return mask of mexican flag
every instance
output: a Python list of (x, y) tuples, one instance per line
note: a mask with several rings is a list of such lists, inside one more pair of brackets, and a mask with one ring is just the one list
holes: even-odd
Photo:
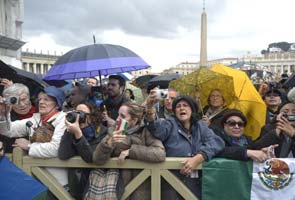
[(267, 200), (271, 199), (288, 200), (295, 200), (295, 181), (293, 178), (295, 170), (295, 158), (289, 158), (280, 159), (276, 158), (270, 159), (263, 163), (239, 161), (217, 158), (203, 164), (202, 171), (203, 171), (202, 184), (202, 200), (227, 200), (231, 199), (236, 200)]
[(10, 162), (8, 158), (4, 156), (4, 157), (0, 158), (0, 199), (15, 200), (45, 200), (47, 196), (47, 187), (42, 184), (38, 181), (32, 177), (28, 175), (23, 171), (17, 167), (17, 166)]

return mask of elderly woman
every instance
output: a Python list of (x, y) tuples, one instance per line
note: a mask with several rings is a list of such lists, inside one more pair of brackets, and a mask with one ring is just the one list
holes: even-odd
[[(97, 147), (93, 155), (93, 159), (94, 163), (99, 164), (103, 164), (112, 156), (119, 156), (119, 164), (123, 163), (126, 157), (133, 159), (149, 162), (161, 162), (165, 160), (165, 152), (164, 147), (161, 141), (153, 137), (147, 129), (144, 124), (142, 120), (144, 112), (144, 107), (132, 102), (123, 103), (118, 112), (119, 116), (116, 120), (118, 126), (122, 121), (126, 121), (128, 125), (128, 129), (122, 130), (110, 131), (110, 134), (107, 135)], [(130, 199), (151, 199), (150, 192), (150, 184), (146, 181), (131, 195)], [(123, 181), (123, 185), (126, 186), (132, 178), (136, 176), (141, 170), (121, 170), (121, 174), (120, 176), (122, 179), (119, 178), (117, 187), (123, 187), (120, 183)], [(100, 188), (103, 190), (108, 190), (108, 188)], [(117, 194), (117, 198), (119, 198), (121, 194)], [(100, 173), (103, 173), (101, 169)]]
[[(153, 106), (156, 101), (156, 96), (152, 90), (147, 101), (147, 115), (146, 117), (148, 130), (157, 138), (161, 140), (164, 144), (167, 156), (174, 157), (188, 157), (183, 164), (183, 166), (180, 171), (172, 171), (199, 199), (201, 195), (201, 189), (200, 174), (194, 169), (205, 160), (208, 161), (224, 148), (224, 141), (212, 131), (203, 120), (198, 120), (197, 116), (198, 108), (196, 101), (189, 96), (183, 95), (178, 96), (173, 102), (172, 107), (174, 115), (164, 120), (163, 119), (155, 120), (156, 116), (155, 113), (156, 111)], [(162, 185), (162, 199), (169, 199), (173, 198), (180, 199), (180, 198), (176, 191), (172, 189), (168, 183), (164, 182)]]
[(204, 115), (202, 117), (203, 120), (206, 121), (209, 126), (213, 128), (223, 128), (220, 126), (220, 122), (224, 112), (228, 109), (227, 108), (225, 104), (225, 100), (223, 96), (221, 91), (218, 89), (213, 89), (210, 93), (207, 100), (208, 104), (208, 105), (205, 106), (203, 110)]
[[(101, 116), (99, 109), (95, 104), (88, 100), (85, 100), (76, 106), (75, 110), (67, 114), (66, 119), (66, 123), (67, 129), (62, 137), (59, 149), (58, 156), (60, 159), (65, 160), (77, 155), (81, 156), (84, 161), (88, 163), (93, 163), (92, 155), (97, 145), (107, 133), (107, 128), (101, 125), (100, 120), (97, 116)], [(69, 190), (72, 196), (76, 199), (82, 199), (84, 193), (87, 188), (87, 183), (90, 171), (90, 169), (69, 169)]]
[[(245, 161), (251, 159), (258, 162), (263, 162), (271, 156), (271, 155), (266, 154), (270, 152), (265, 151), (269, 148), (263, 149), (261, 148), (268, 147), (271, 143), (272, 139), (269, 137), (264, 137), (254, 142), (248, 137), (244, 135), (244, 129), (247, 123), (247, 119), (241, 111), (234, 109), (228, 109), (224, 114), (221, 120), (221, 124), (223, 128), (222, 130), (215, 130), (216, 134), (220, 136), (224, 141), (226, 146), (218, 155), (218, 157), (222, 157), (237, 160), (243, 160)], [(274, 147), (269, 147), (272, 148)]]
[[(57, 157), (61, 138), (64, 133), (66, 129), (65, 120), (65, 114), (61, 110), (62, 105), (65, 98), (64, 92), (60, 90), (53, 86), (49, 86), (39, 93), (38, 98), (38, 107), (39, 113), (35, 113), (32, 117), (24, 119), (11, 122), (10, 117), (11, 105), (7, 104), (5, 97), (0, 99), (0, 114), (2, 121), (0, 121), (0, 133), (9, 137), (22, 137), (29, 136), (30, 140), (23, 138), (16, 139), (14, 146), (20, 147), (22, 149), (28, 151), (28, 155), (33, 157), (42, 158), (48, 158)], [(66, 170), (62, 169), (54, 168), (47, 168), (50, 173), (58, 180), (60, 184), (64, 185), (68, 184)], [(46, 129), (46, 133), (45, 138), (40, 137), (38, 130), (44, 130)], [(53, 130), (45, 128), (45, 124), (53, 128)], [(45, 141), (41, 141), (44, 139)]]
[[(12, 121), (29, 118), (33, 116), (33, 115), (36, 111), (35, 107), (32, 104), (30, 100), (30, 93), (28, 87), (20, 83), (16, 83), (8, 85), (4, 88), (2, 95), (5, 97), (17, 97), (18, 99), (18, 103), (14, 104), (11, 105), (12, 109), (11, 110), (10, 117), (11, 121)], [(11, 153), (13, 149), (12, 145), (15, 141), (16, 138), (10, 138), (6, 136), (2, 135), (0, 135), (0, 140), (2, 140), (4, 144), (5, 152), (10, 153)]]

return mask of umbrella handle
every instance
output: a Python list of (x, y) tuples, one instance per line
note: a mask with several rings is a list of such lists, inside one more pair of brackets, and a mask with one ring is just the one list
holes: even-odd
[[(101, 73), (99, 69), (98, 74), (99, 72), (99, 78), (100, 86), (102, 89), (103, 84), (102, 86)], [(102, 94), (102, 99), (104, 102), (105, 99), (103, 91)]]
[(202, 106), (200, 99), (200, 97), (198, 97), (197, 102), (198, 100), (198, 105), (202, 115), (203, 117), (204, 114)]

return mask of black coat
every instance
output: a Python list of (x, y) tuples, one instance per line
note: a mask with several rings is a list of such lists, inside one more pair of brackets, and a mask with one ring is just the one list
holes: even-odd
[[(224, 113), (228, 110), (228, 108), (224, 108), (223, 110), (210, 119), (211, 123), (209, 126), (209, 128), (214, 129), (222, 129), (223, 127), (223, 125), (221, 123)], [(208, 104), (207, 107), (206, 105), (203, 109), (203, 113), (205, 114), (209, 108)], [(201, 117), (202, 119), (202, 116)]]
[(77, 155), (81, 156), (81, 157), (84, 161), (88, 163), (92, 163), (92, 155), (98, 143), (104, 138), (107, 133), (107, 128), (103, 126), (101, 126), (101, 128), (100, 133), (96, 134), (96, 137), (91, 141), (87, 141), (87, 139), (83, 136), (82, 135), (81, 139), (77, 141), (74, 136), (74, 135), (66, 131), (63, 136), (61, 140), (60, 146), (58, 152), (58, 156), (61, 160), (65, 160)]
[(276, 139), (276, 135), (270, 134), (260, 138), (259, 140), (253, 141), (248, 137), (244, 136), (247, 140), (247, 144), (245, 146), (241, 146), (232, 143), (232, 140), (230, 136), (226, 134), (222, 129), (222, 131), (218, 130), (214, 130), (215, 133), (223, 139), (225, 143), (225, 148), (215, 157), (221, 157), (236, 160), (240, 160), (244, 161), (249, 160), (248, 156), (247, 155), (247, 150), (250, 149), (255, 150), (259, 150), (264, 147), (267, 147), (273, 144), (275, 144)]
[[(93, 163), (92, 156), (93, 152), (94, 152), (96, 147), (107, 134), (107, 128), (101, 125), (100, 131), (93, 140), (89, 141), (83, 136), (78, 140), (75, 139), (74, 135), (66, 131), (63, 136), (61, 140), (60, 146), (58, 152), (58, 157), (62, 160), (66, 160), (74, 156), (79, 155), (85, 162), (89, 163)], [(89, 176), (91, 169), (70, 168), (68, 171), (69, 191), (74, 198), (78, 200), (82, 200), (88, 190), (89, 185), (88, 182)]]
[[(290, 137), (283, 134), (280, 134), (279, 138), (277, 135), (274, 139), (273, 138), (272, 144), (278, 144), (280, 145), (276, 148), (275, 149), (275, 153), (276, 157), (278, 157), (283, 158), (288, 157), (290, 151), (292, 151), (293, 157), (295, 154), (295, 137), (291, 138)], [(275, 132), (276, 125), (274, 121), (270, 122), (272, 123), (269, 123), (263, 127), (261, 133), (260, 138), (268, 137), (270, 135), (276, 135), (276, 130)]]
[(115, 100), (110, 98), (105, 99), (101, 105), (101, 107), (105, 105), (108, 112), (109, 117), (113, 119), (114, 120), (116, 120), (118, 116), (118, 111), (122, 104), (126, 102), (130, 101), (130, 99), (127, 99), (123, 94), (119, 99)]

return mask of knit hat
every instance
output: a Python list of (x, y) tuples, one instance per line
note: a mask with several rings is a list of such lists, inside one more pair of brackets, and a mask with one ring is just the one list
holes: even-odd
[(182, 100), (187, 102), (190, 106), (192, 110), (192, 113), (197, 113), (198, 111), (198, 106), (196, 100), (189, 96), (185, 95), (181, 95), (177, 97), (176, 97), (173, 102), (172, 107), (173, 112), (175, 113), (177, 103), (178, 104), (181, 100), (182, 102)]
[(65, 100), (65, 96), (64, 92), (60, 89), (59, 89), (54, 86), (47, 86), (49, 87), (45, 87), (43, 91), (49, 96), (53, 97), (56, 101), (57, 104), (59, 108), (62, 108), (63, 103)]
[(221, 126), (223, 127), (225, 122), (228, 121), (226, 120), (232, 116), (237, 116), (241, 118), (245, 123), (245, 125), (247, 124), (247, 120), (244, 114), (240, 111), (236, 109), (229, 109), (225, 111), (221, 120)]

